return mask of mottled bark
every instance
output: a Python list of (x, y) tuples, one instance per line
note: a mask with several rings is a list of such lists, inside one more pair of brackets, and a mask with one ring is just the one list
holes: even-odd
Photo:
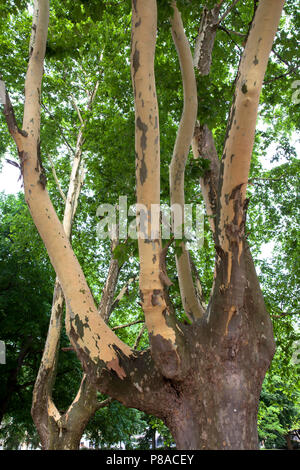
[(62, 286), (69, 314), (66, 318), (67, 331), (71, 341), (82, 363), (92, 368), (94, 373), (100, 373), (103, 366), (116, 371), (121, 377), (123, 372), (119, 365), (119, 358), (117, 349), (130, 356), (131, 350), (110, 329), (99, 315), (82, 270), (75, 256), (67, 236), (50, 200), (46, 187), (46, 182), (40, 156), (40, 100), (43, 65), (46, 43), (49, 14), (49, 2), (45, 0), (39, 0), (38, 4), (39, 10), (38, 20), (32, 29), (34, 36), (33, 47), (28, 66), (25, 83), (25, 100), (23, 122), (23, 128), (21, 132), (15, 129), (11, 132), (17, 144), (21, 162), (24, 184), (25, 198), (33, 219), (48, 252), (52, 264)]
[(185, 373), (185, 361), (183, 351), (183, 338), (180, 326), (176, 327), (176, 320), (166, 301), (164, 294), (165, 281), (162, 276), (160, 258), (162, 248), (159, 224), (159, 211), (156, 223), (151, 217), (151, 205), (160, 206), (160, 163), (159, 124), (158, 107), (154, 71), (154, 63), (157, 23), (157, 8), (155, 0), (137, 0), (132, 2), (132, 39), (131, 70), (135, 104), (136, 133), (135, 138), (137, 211), (140, 219), (138, 227), (138, 242), (140, 261), (140, 282), (141, 302), (149, 335), (153, 357), (158, 365), (167, 377), (179, 376)]
[[(189, 43), (185, 34), (181, 17), (176, 5), (176, 2), (172, 2), (174, 14), (171, 20), (171, 30), (174, 43), (176, 48), (180, 63), (184, 93), (184, 104), (170, 166), (170, 195), (171, 205), (181, 209), (181, 221), (184, 222), (184, 206), (185, 202), (184, 185), (184, 180), (185, 168), (190, 148), (197, 115), (197, 88), (193, 65), (193, 61)], [(190, 319), (194, 320), (201, 317), (204, 313), (204, 309), (197, 295), (193, 280), (190, 262), (190, 258), (184, 242), (180, 244), (182, 253), (176, 257), (176, 263), (182, 302), (185, 312)], [(173, 220), (173, 231), (175, 234), (178, 228)]]
[(194, 55), (194, 65), (198, 70), (200, 74), (204, 76), (209, 74), (211, 66), (213, 49), (217, 30), (219, 21), (219, 14), (221, 6), (221, 1), (220, 4), (215, 5), (213, 9), (209, 9), (204, 5), (200, 25), (196, 41)]
[(201, 125), (197, 122), (194, 133), (192, 145), (194, 157), (195, 159), (200, 158), (207, 159), (210, 163), (209, 168), (200, 179), (201, 190), (203, 197), (207, 214), (209, 218), (209, 221), (212, 232), (215, 236), (216, 227), (215, 226), (215, 219), (218, 197), (218, 186), (220, 170), (220, 163), (214, 142), (212, 133), (207, 125)]
[(219, 205), (216, 222), (217, 232), (217, 244), (227, 258), (227, 278), (224, 285), (229, 285), (231, 281), (233, 258), (239, 260), (243, 248), (242, 244), (245, 222), (245, 214), (247, 207), (246, 192), (255, 132), (260, 93), (267, 64), (272, 45), (285, 0), (265, 0), (259, 2), (240, 63), (233, 102), (228, 122), (226, 138), (222, 157), (219, 190)]

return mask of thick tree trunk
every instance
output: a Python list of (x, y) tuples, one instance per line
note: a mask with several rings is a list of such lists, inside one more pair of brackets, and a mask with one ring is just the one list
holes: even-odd
[(289, 450), (294, 450), (292, 442), (290, 433), (289, 433), (285, 435), (285, 438), (288, 451)]
[(51, 437), (47, 450), (78, 450), (80, 445), (80, 441), (82, 436), (83, 429), (80, 427), (74, 431), (69, 429), (67, 433), (60, 432), (54, 424), (53, 426), (49, 426)]
[[(186, 342), (186, 354), (189, 358), (189, 368), (184, 376), (178, 378), (166, 378), (156, 366), (149, 351), (139, 352), (133, 364), (125, 359), (122, 364), (127, 376), (122, 380), (109, 374), (103, 375), (97, 387), (104, 393), (108, 393), (129, 407), (137, 408), (163, 419), (173, 435), (178, 449), (258, 449), (257, 420), (257, 413), (262, 383), (275, 351), (272, 324), (265, 305), (249, 249), (245, 240), (239, 262), (232, 265), (232, 277), (234, 289), (224, 289), (224, 281), (227, 277), (227, 268), (226, 257), (221, 259), (218, 265), (211, 301), (204, 316), (192, 324), (181, 326)], [(233, 305), (237, 306), (235, 310), (229, 308)]]
[(223, 361), (216, 355), (216, 362), (220, 359), (220, 363), (207, 370), (205, 374), (200, 373), (193, 377), (193, 382), (188, 385), (182, 395), (179, 406), (174, 411), (165, 421), (175, 440), (177, 449), (222, 450), (252, 450), (258, 448), (257, 420), (257, 406), (259, 398), (262, 376), (259, 381), (253, 379), (252, 372), (247, 365), (243, 371), (237, 363)]
[[(175, 440), (177, 449), (190, 450), (250, 450), (258, 448), (257, 413), (262, 383), (274, 352), (274, 344), (271, 324), (263, 303), (260, 291), (255, 284), (252, 289), (245, 289), (244, 297), (245, 305), (244, 310), (227, 322), (227, 316), (222, 305), (222, 293), (215, 293), (215, 308), (214, 315), (208, 311), (203, 319), (199, 320), (192, 325), (185, 325), (184, 329), (190, 360), (190, 368), (184, 379), (177, 380), (165, 378), (156, 367), (148, 351), (140, 354), (136, 360), (130, 376), (122, 381), (108, 374), (104, 375), (98, 385), (103, 393), (109, 392), (126, 406), (136, 408), (158, 417), (163, 420), (170, 430)], [(250, 319), (257, 314), (259, 321), (252, 325)], [(124, 370), (132, 366), (123, 362)]]

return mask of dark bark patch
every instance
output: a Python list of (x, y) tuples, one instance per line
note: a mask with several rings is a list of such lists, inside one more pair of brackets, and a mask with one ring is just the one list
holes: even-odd
[(132, 65), (134, 72), (134, 76), (135, 76), (140, 66), (140, 62), (139, 60), (140, 54), (135, 44), (135, 48), (132, 59)]
[(147, 178), (147, 166), (146, 166), (144, 158), (143, 158), (141, 162), (140, 173), (140, 179), (141, 185), (143, 185)]
[(241, 88), (242, 93), (245, 94), (248, 92), (247, 86), (246, 83), (243, 83), (242, 87)]
[(147, 216), (147, 211), (145, 211), (141, 209), (139, 212), (139, 226), (140, 232), (144, 235), (144, 239), (148, 239), (148, 235)]
[(237, 195), (240, 191), (240, 190), (243, 185), (243, 183), (240, 184), (233, 188), (233, 189), (229, 197), (229, 199), (236, 199)]
[(152, 306), (160, 305), (161, 302), (159, 301), (162, 299), (163, 295), (162, 291), (159, 289), (154, 289), (151, 298), (151, 302)]
[[(143, 153), (147, 146), (147, 138), (146, 134), (148, 130), (148, 126), (138, 117), (136, 121), (136, 125), (138, 129), (142, 132), (140, 143)], [(142, 185), (143, 185), (146, 180), (147, 176), (147, 167), (145, 161), (144, 154), (142, 160), (141, 158), (140, 175), (140, 181)]]
[(75, 317), (74, 321), (76, 329), (77, 332), (80, 338), (83, 338), (84, 334), (84, 327), (89, 328), (89, 326), (88, 322), (84, 323), (82, 321), (79, 317), (78, 313)]
[(180, 360), (170, 341), (165, 339), (164, 337), (159, 334), (158, 335), (154, 335), (150, 333), (149, 336), (151, 347), (152, 352), (156, 357), (155, 362), (159, 363), (159, 367), (162, 371), (164, 376), (168, 378), (172, 378), (176, 376), (180, 367)]
[(148, 130), (148, 126), (144, 123), (142, 121), (139, 116), (136, 121), (137, 128), (142, 132), (141, 141), (140, 140), (142, 150), (145, 150), (147, 146), (147, 139), (146, 134)]
[(158, 296), (154, 295), (152, 295), (151, 298), (151, 302), (152, 306), (155, 306), (160, 305), (160, 300), (159, 302)]
[(259, 63), (259, 62), (256, 55), (255, 56), (253, 63), (254, 65), (258, 65)]

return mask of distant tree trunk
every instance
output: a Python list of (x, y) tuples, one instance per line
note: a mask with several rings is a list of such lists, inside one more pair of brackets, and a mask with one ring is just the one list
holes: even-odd
[(157, 430), (153, 429), (152, 438), (152, 449), (156, 449), (156, 431)]
[(0, 402), (0, 425), (3, 418), (9, 406), (9, 404), (13, 394), (15, 393), (18, 388), (18, 375), (23, 364), (24, 360), (28, 353), (32, 342), (32, 337), (28, 337), (25, 341), (21, 347), (21, 349), (18, 355), (15, 368), (10, 371), (5, 392)]
[(289, 433), (288, 432), (285, 436), (286, 443), (288, 451), (289, 450), (294, 450), (291, 438), (291, 434)]

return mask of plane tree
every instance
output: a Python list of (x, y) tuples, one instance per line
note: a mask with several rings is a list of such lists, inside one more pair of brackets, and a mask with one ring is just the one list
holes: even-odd
[[(82, 129), (88, 128), (86, 136), (97, 134), (96, 120), (90, 127), (88, 121), (98, 84), (97, 79), (88, 93), (87, 114), (83, 117), (75, 106), (81, 125), (73, 158), (71, 177), (66, 179), (68, 187), (64, 215), (56, 211), (49, 196), (41, 148), (41, 126), (42, 90), (49, 19), (49, 0), (34, 1), (22, 125), (18, 126), (11, 100), (7, 92), (4, 110), (8, 129), (16, 144), (24, 183), (25, 200), (56, 272), (60, 301), (54, 299), (47, 343), (34, 393), (33, 416), (44, 448), (75, 448), (79, 445), (73, 422), (82, 429), (100, 404), (95, 401), (98, 391), (119, 401), (128, 407), (138, 409), (162, 419), (170, 430), (179, 449), (257, 449), (257, 410), (262, 383), (275, 351), (272, 323), (264, 301), (245, 232), (248, 203), (247, 190), (260, 97), (268, 62), (284, 5), (284, 0), (262, 0), (238, 9), (237, 2), (207, 2), (200, 13), (198, 2), (164, 2), (133, 0), (131, 11), (131, 65), (132, 95), (126, 94), (116, 107), (123, 116), (132, 113), (127, 99), (131, 95), (134, 103), (135, 178), (138, 225), (139, 284), (140, 302), (148, 333), (149, 347), (140, 351), (107, 326), (121, 263), (112, 255), (99, 306), (95, 301), (79, 260), (85, 253), (75, 254), (71, 241), (71, 229), (81, 182), (80, 164), (83, 141)], [(185, 197), (191, 193), (186, 188), (185, 171), (188, 160), (201, 176), (199, 181), (211, 232), (211, 242), (215, 257), (211, 294), (201, 295), (201, 280), (184, 239), (177, 246), (170, 266), (166, 266), (167, 252), (173, 242), (172, 237), (165, 247), (162, 242), (159, 213), (150, 217), (151, 206), (159, 207), (162, 195), (184, 211)], [(82, 364), (84, 375), (77, 397), (62, 416), (51, 397), (51, 386), (56, 367), (57, 347), (61, 324), (54, 307), (60, 305), (63, 298), (66, 306), (65, 324), (70, 342)], [(170, 116), (173, 106), (178, 119), (181, 103), (167, 94), (157, 94), (154, 66), (157, 40), (166, 33), (167, 16), (180, 65), (183, 94), (183, 109), (178, 121)], [(206, 92), (208, 84), (207, 76), (218, 71), (212, 59), (214, 50), (229, 78), (223, 89), (216, 78), (212, 100)], [(169, 69), (165, 69), (162, 51), (168, 40), (159, 43), (159, 71), (162, 75), (158, 91), (180, 77), (169, 70), (175, 62), (174, 50), (169, 63)], [(181, 19), (188, 18), (190, 13), (199, 18), (193, 54)], [(235, 53), (227, 49), (227, 63), (217, 31), (227, 38), (237, 37)], [(160, 141), (171, 150), (170, 167), (161, 158)], [(178, 292), (173, 297), (170, 267), (177, 272)], [(232, 28), (243, 25), (243, 31), (230, 31), (223, 23), (230, 14)], [(165, 138), (160, 128), (159, 107), (164, 109), (161, 129), (172, 128)], [(122, 253), (115, 238), (112, 242), (115, 253)], [(271, 72), (281, 69), (275, 61), (270, 66)], [(60, 124), (54, 121), (55, 134), (60, 133)], [(163, 18), (158, 27), (157, 6)], [(283, 24), (280, 33), (286, 45)], [(91, 181), (97, 183), (97, 175), (92, 173)], [(104, 12), (107, 2), (102, 2), (100, 10)], [(192, 32), (195, 22), (187, 23)], [(123, 175), (119, 175), (120, 194)], [(109, 34), (105, 44), (109, 49)], [(97, 74), (105, 73), (105, 66)], [(189, 155), (192, 144), (193, 158)], [(287, 2), (287, 15), (291, 5)]]

